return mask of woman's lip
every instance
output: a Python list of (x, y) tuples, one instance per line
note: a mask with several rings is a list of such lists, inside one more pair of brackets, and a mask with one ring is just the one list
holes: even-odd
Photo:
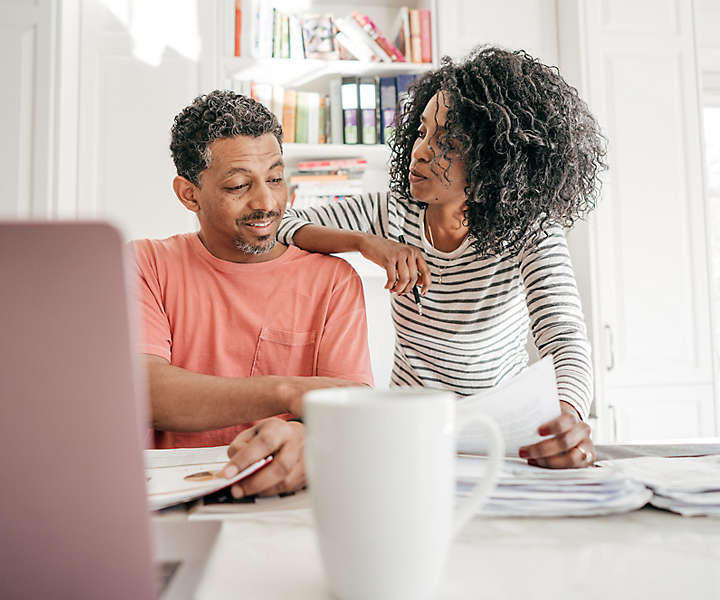
[(410, 174), (416, 177), (426, 179), (427, 177), (422, 174), (414, 169), (410, 169)]
[(427, 178), (423, 176), (419, 175), (412, 171), (411, 171), (409, 175), (409, 181), (411, 184), (414, 183), (419, 183), (421, 182), (426, 181)]

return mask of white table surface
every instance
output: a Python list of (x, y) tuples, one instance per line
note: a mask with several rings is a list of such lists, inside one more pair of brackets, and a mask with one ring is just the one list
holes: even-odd
[[(720, 518), (686, 518), (649, 507), (629, 514), (604, 517), (541, 519), (477, 518), (469, 523), (451, 547), (444, 581), (437, 596), (438, 600), (487, 598), (509, 600), (574, 598), (612, 600), (630, 598), (664, 600), (720, 598)], [(312, 600), (330, 598), (324, 583), (321, 561), (314, 537), (311, 514), (307, 508), (291, 511), (229, 517), (224, 519), (222, 530), (208, 563), (198, 599), (247, 598), (261, 600)]]

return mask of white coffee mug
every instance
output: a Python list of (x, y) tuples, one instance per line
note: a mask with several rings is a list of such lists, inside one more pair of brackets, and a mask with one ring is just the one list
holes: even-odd
[[(386, 390), (363, 388), (337, 388), (309, 392), (305, 395), (306, 459), (309, 488), (319, 545), (331, 593), (341, 600), (420, 600), (432, 597), (439, 585), (449, 542), (485, 501), (494, 487), (501, 468), (504, 451), (502, 436), (496, 423), (483, 415), (462, 413), (456, 426), (456, 398), (452, 393), (424, 388), (397, 388)], [(459, 505), (453, 518), (455, 498), (455, 434), (470, 421), (483, 424), (489, 440), (489, 460), (485, 476), (470, 496)]]

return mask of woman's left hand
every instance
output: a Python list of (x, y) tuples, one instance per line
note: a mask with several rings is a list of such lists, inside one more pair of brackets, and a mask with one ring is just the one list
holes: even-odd
[(568, 403), (560, 401), (562, 415), (538, 427), (538, 435), (552, 437), (519, 449), (519, 456), (528, 460), (527, 464), (549, 468), (579, 468), (591, 466), (596, 458), (594, 446), (590, 437), (590, 428), (586, 423), (582, 422), (574, 408)]

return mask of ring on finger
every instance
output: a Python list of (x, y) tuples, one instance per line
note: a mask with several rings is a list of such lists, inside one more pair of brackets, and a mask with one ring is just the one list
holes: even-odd
[(592, 461), (592, 454), (583, 447), (582, 445), (578, 444), (575, 448), (579, 450), (582, 454), (583, 455), (582, 464), (586, 464)]

